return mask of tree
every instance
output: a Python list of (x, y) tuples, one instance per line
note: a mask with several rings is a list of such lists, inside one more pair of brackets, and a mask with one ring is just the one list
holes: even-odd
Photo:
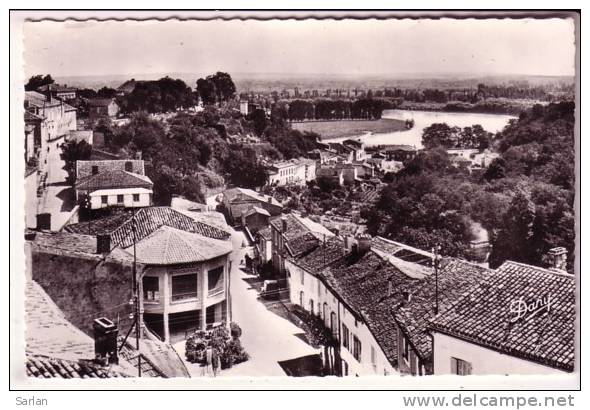
[(531, 245), (531, 240), (533, 236), (533, 225), (535, 218), (535, 205), (530, 199), (529, 195), (523, 192), (519, 192), (513, 198), (507, 211), (503, 218), (503, 223), (500, 227), (499, 231), (492, 243), (493, 244), (492, 251), (489, 257), (490, 267), (494, 269), (501, 265), (504, 261), (509, 259), (530, 264), (535, 264), (535, 251)]
[(234, 97), (236, 92), (236, 88), (231, 76), (227, 73), (222, 72), (218, 72), (214, 75), (206, 77), (215, 85), (215, 90), (218, 102), (225, 102)]
[(203, 104), (206, 105), (214, 105), (216, 101), (216, 91), (214, 82), (208, 78), (206, 79), (201, 78), (197, 80), (197, 92), (199, 95)]
[(52, 78), (50, 74), (48, 74), (44, 76), (42, 75), (37, 75), (30, 77), (26, 85), (25, 86), (25, 90), (28, 91), (34, 91), (38, 88), (42, 86), (52, 84), (56, 81)]
[(105, 86), (98, 90), (98, 92), (96, 93), (98, 97), (103, 98), (113, 98), (117, 96), (117, 90)]
[(265, 113), (263, 109), (255, 109), (249, 116), (249, 120), (252, 121), (253, 125), (255, 131), (258, 136), (262, 136), (264, 131), (268, 124), (267, 118)]
[(65, 163), (65, 168), (68, 175), (67, 179), (70, 184), (74, 184), (76, 177), (76, 161), (81, 160), (86, 160), (90, 159), (92, 152), (92, 146), (83, 140), (78, 142), (76, 141), (71, 141), (65, 144), (65, 145), (62, 149), (62, 156)]
[(488, 181), (504, 178), (506, 175), (506, 161), (502, 157), (498, 157), (491, 161), (490, 165), (487, 168), (483, 176), (484, 179)]
[(229, 154), (225, 162), (225, 171), (229, 182), (235, 186), (246, 188), (258, 188), (266, 184), (267, 180), (267, 173), (265, 168), (257, 159), (255, 152), (250, 148), (237, 145), (231, 145)]

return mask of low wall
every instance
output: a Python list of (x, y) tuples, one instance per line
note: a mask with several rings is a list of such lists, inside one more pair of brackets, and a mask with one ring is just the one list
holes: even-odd
[(96, 255), (96, 257), (67, 254), (60, 254), (55, 251), (46, 251), (33, 247), (32, 256), (32, 278), (40, 284), (46, 292), (63, 312), (68, 320), (92, 337), (93, 320), (98, 317), (104, 316), (114, 321), (120, 320), (119, 331), (124, 335), (133, 321), (128, 317), (132, 310), (129, 304), (132, 294), (132, 265)]

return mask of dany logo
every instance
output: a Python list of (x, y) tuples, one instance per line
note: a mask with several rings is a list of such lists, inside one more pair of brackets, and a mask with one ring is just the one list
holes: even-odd
[(534, 300), (525, 301), (525, 298), (522, 296), (517, 300), (512, 301), (510, 305), (510, 312), (514, 315), (509, 322), (514, 323), (522, 319), (529, 319), (539, 314), (550, 311), (552, 304), (552, 299), (550, 294)]

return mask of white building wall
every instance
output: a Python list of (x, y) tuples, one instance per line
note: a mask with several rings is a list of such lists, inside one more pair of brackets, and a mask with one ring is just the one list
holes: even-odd
[[(325, 326), (329, 329), (331, 313), (335, 312), (337, 337), (340, 341), (341, 347), (340, 351), (341, 357), (348, 365), (348, 376), (377, 375), (391, 375), (397, 373), (383, 352), (367, 326), (361, 321), (355, 321), (355, 317), (319, 279), (291, 262), (287, 259), (285, 266), (289, 273), (290, 295), (291, 303), (302, 306), (306, 311), (310, 312), (311, 300), (313, 300), (314, 314), (323, 318)], [(353, 357), (353, 338), (355, 334), (361, 344), (361, 358), (360, 362)], [(342, 324), (346, 325), (349, 331), (350, 348), (348, 349), (342, 346)], [(371, 361), (371, 346), (375, 352), (375, 362)], [(300, 304), (300, 292), (303, 292), (303, 305)], [(327, 306), (324, 312), (324, 302)], [(303, 275), (303, 284), (301, 279)]]
[[(95, 191), (90, 194), (91, 205), (91, 209), (97, 209), (104, 208), (108, 206), (122, 206), (131, 208), (132, 207), (144, 207), (151, 206), (150, 195), (153, 192), (144, 188), (130, 188), (128, 189), (117, 189), (109, 190), (108, 194), (103, 193), (100, 191)], [(117, 199), (118, 195), (123, 195), (123, 204), (119, 203)], [(133, 194), (139, 194), (139, 201), (133, 201)], [(102, 196), (107, 195), (107, 204), (102, 203)]]
[(434, 375), (440, 375), (451, 374), (451, 358), (457, 358), (471, 363), (472, 367), (472, 374), (477, 375), (523, 375), (562, 374), (566, 372), (505, 354), (471, 343), (437, 332), (433, 332), (434, 341), (433, 346), (433, 355)]

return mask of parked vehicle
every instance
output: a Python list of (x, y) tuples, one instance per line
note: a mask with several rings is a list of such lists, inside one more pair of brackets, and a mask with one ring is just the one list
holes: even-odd
[(259, 294), (260, 297), (266, 299), (280, 299), (280, 294), (281, 288), (279, 280), (264, 280), (261, 291)]

